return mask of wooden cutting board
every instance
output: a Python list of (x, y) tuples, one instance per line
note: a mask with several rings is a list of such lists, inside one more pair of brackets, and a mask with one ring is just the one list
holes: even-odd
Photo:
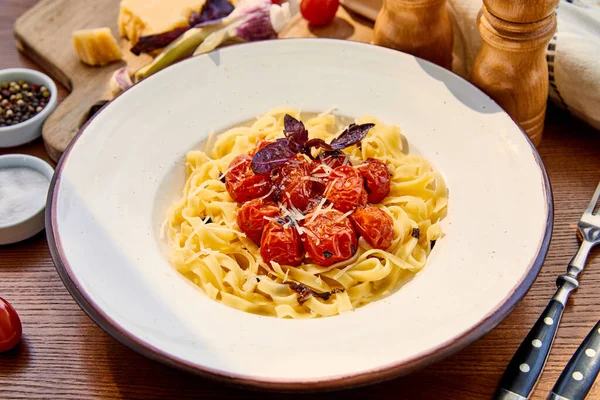
[[(18, 19), (13, 27), (18, 49), (34, 61), (71, 93), (56, 109), (44, 124), (42, 134), (47, 152), (54, 161), (58, 160), (65, 149), (85, 121), (92, 107), (102, 100), (110, 100), (109, 80), (114, 71), (125, 65), (133, 71), (148, 63), (152, 59), (145, 55), (138, 57), (129, 52), (129, 44), (125, 39), (121, 40), (125, 60), (102, 67), (92, 67), (82, 64), (76, 56), (72, 43), (72, 32), (79, 29), (108, 27), (117, 35), (117, 20), (120, 0), (42, 0)], [(319, 28), (311, 27), (299, 16), (292, 21), (290, 25), (280, 36), (285, 38), (300, 37), (325, 37), (370, 42), (372, 38), (372, 22), (339, 8), (337, 19), (329, 26)]]

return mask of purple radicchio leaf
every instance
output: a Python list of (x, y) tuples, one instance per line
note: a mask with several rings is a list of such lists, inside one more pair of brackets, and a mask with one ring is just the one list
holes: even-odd
[(346, 148), (358, 143), (365, 138), (369, 130), (373, 128), (376, 125), (370, 123), (360, 125), (352, 124), (337, 137), (338, 138), (333, 139), (330, 145), (332, 149), (339, 150)]
[(233, 5), (226, 0), (207, 0), (200, 13), (193, 11), (190, 17), (189, 26), (176, 28), (170, 31), (152, 35), (141, 36), (130, 51), (136, 55), (143, 53), (149, 53), (167, 46), (192, 27), (208, 25), (215, 22), (219, 22), (223, 18), (228, 16), (234, 9)]
[(269, 144), (260, 150), (252, 157), (251, 168), (255, 174), (264, 174), (268, 173), (273, 169), (285, 163), (296, 155), (298, 151), (290, 145), (290, 140), (287, 138), (277, 139), (275, 142)]
[(167, 46), (175, 40), (189, 29), (188, 27), (180, 27), (169, 31), (157, 34), (144, 36), (139, 37), (139, 38), (135, 45), (131, 48), (131, 52), (136, 55), (140, 55), (142, 53), (149, 53), (155, 50), (163, 48)]
[(234, 6), (227, 0), (208, 0), (203, 7), (200, 13), (194, 11), (191, 14), (189, 22), (189, 26), (192, 27), (205, 22), (214, 20), (221, 19), (229, 15), (234, 10)]
[(272, 25), (270, 11), (273, 5), (270, 0), (260, 0), (256, 1), (248, 1), (246, 7), (244, 2), (242, 2), (236, 11), (245, 16), (245, 18), (235, 30), (235, 36), (236, 36), (246, 41), (257, 41), (273, 39), (277, 38), (277, 33)]

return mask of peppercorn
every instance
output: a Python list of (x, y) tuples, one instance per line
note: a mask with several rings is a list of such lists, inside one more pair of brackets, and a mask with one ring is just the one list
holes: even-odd
[(28, 120), (44, 109), (52, 95), (46, 86), (27, 82), (23, 80), (16, 81), (10, 81), (0, 82), (0, 127), (9, 126)]

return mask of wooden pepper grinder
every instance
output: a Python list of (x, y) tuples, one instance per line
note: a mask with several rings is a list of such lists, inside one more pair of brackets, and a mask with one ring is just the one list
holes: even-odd
[(506, 110), (528, 135), (536, 147), (540, 143), (544, 124), (548, 92), (548, 71), (546, 57), (546, 48), (556, 29), (555, 9), (559, 0), (484, 0), (478, 24), (483, 41), (482, 45), (475, 59), (471, 77), (472, 82), (484, 91)]
[(453, 41), (452, 26), (446, 8), (446, 0), (384, 0), (383, 6), (376, 21), (374, 29), (374, 44), (395, 49), (426, 59), (447, 69), (451, 69)]

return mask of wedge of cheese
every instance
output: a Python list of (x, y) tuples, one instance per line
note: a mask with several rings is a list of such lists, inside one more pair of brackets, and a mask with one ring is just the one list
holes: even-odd
[(206, 0), (121, 0), (118, 23), (120, 35), (129, 39), (132, 45), (136, 43), (139, 37), (149, 35), (161, 33), (180, 27), (184, 27), (188, 25), (190, 16), (193, 11), (200, 12)]
[(93, 66), (100, 66), (122, 59), (122, 52), (117, 42), (110, 29), (106, 27), (102, 28), (73, 31), (73, 42), (77, 55), (83, 63)]

